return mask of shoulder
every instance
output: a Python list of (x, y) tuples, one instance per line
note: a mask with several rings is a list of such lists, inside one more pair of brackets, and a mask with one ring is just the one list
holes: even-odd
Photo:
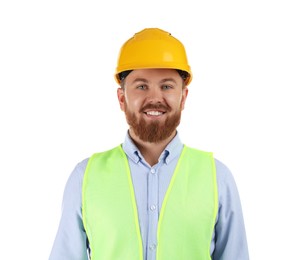
[(185, 146), (190, 153), (187, 155), (191, 154), (195, 156), (203, 157), (204, 158), (211, 159), (212, 163), (214, 162), (216, 172), (216, 176), (218, 188), (219, 193), (225, 193), (231, 190), (232, 190), (234, 194), (236, 190), (237, 193), (236, 186), (233, 175), (231, 171), (226, 164), (216, 158), (214, 158), (214, 156), (212, 152), (206, 151), (191, 147), (187, 146)]
[(111, 154), (115, 153), (115, 152), (120, 150), (120, 146), (116, 146), (109, 150), (93, 153), (91, 156), (84, 159), (78, 163), (77, 164), (74, 168), (72, 172), (69, 177), (68, 182), (79, 182), (79, 184), (82, 184), (84, 176), (87, 166), (89, 162), (93, 161), (94, 158), (100, 158), (104, 159), (111, 156)]
[(77, 174), (79, 176), (77, 177), (82, 176), (83, 176), (89, 160), (91, 158), (87, 158), (83, 160), (76, 165), (73, 171), (72, 175), (74, 175), (74, 178)]
[(89, 160), (89, 158), (87, 158), (76, 164), (76, 165), (72, 171), (67, 181), (66, 189), (70, 190), (74, 190), (81, 189), (83, 181), (84, 174)]
[(118, 146), (111, 148), (111, 149), (100, 152), (95, 153), (88, 159), (89, 163), (93, 162), (95, 160), (104, 160), (102, 161), (109, 160), (111, 158), (120, 154), (124, 155), (124, 152), (121, 145), (118, 145)]
[(215, 158), (214, 159), (214, 160), (216, 168), (216, 173), (218, 185), (235, 185), (235, 183), (233, 175), (231, 171), (226, 164), (225, 164), (221, 161)]

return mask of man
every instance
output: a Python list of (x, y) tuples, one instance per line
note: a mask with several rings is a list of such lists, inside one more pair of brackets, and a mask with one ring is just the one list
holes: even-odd
[(123, 45), (120, 51), (115, 77), (120, 87), (117, 91), (120, 108), (124, 111), (129, 128), (123, 144), (108, 151), (96, 154), (78, 164), (69, 178), (64, 193), (62, 214), (60, 224), (49, 260), (86, 260), (89, 256), (93, 260), (132, 260), (136, 259), (183, 260), (245, 260), (249, 259), (244, 225), (239, 195), (232, 175), (225, 165), (213, 158), (212, 154), (189, 147), (183, 144), (176, 129), (180, 122), (181, 113), (184, 108), (192, 75), (183, 44), (169, 33), (156, 28), (147, 28), (137, 33)]

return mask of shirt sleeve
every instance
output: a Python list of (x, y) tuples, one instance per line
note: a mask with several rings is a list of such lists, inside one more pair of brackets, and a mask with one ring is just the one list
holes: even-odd
[(83, 177), (86, 166), (88, 160), (86, 159), (77, 165), (71, 174), (66, 184), (63, 197), (62, 209), (60, 221), (58, 229), (53, 245), (50, 255), (49, 260), (88, 260), (87, 247), (87, 239), (85, 231), (83, 226), (81, 208), (81, 201), (82, 185)]
[(218, 192), (219, 208), (217, 220), (215, 228), (215, 246), (213, 254), (213, 260), (249, 260), (249, 256), (244, 222), (241, 204), (239, 195), (235, 181), (229, 169), (224, 164), (217, 160), (216, 161)]

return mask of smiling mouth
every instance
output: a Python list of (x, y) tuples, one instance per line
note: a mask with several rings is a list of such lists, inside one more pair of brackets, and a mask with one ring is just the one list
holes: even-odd
[(153, 116), (159, 116), (164, 114), (166, 112), (158, 111), (148, 111), (144, 112), (146, 115)]
[(144, 113), (147, 116), (153, 118), (157, 118), (162, 116), (171, 110), (170, 109), (166, 104), (147, 104), (142, 108), (140, 112)]

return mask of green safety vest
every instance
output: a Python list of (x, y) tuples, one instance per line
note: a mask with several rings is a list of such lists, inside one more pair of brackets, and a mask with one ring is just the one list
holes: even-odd
[[(82, 194), (82, 208), (83, 222), (90, 245), (92, 260), (143, 260), (143, 250), (137, 208), (128, 160), (120, 145), (113, 149), (105, 152), (95, 154), (89, 159), (84, 176)], [(164, 199), (160, 213), (157, 234), (156, 260), (210, 260), (210, 246), (218, 209), (218, 201), (215, 164), (212, 153), (205, 152), (184, 146)]]

